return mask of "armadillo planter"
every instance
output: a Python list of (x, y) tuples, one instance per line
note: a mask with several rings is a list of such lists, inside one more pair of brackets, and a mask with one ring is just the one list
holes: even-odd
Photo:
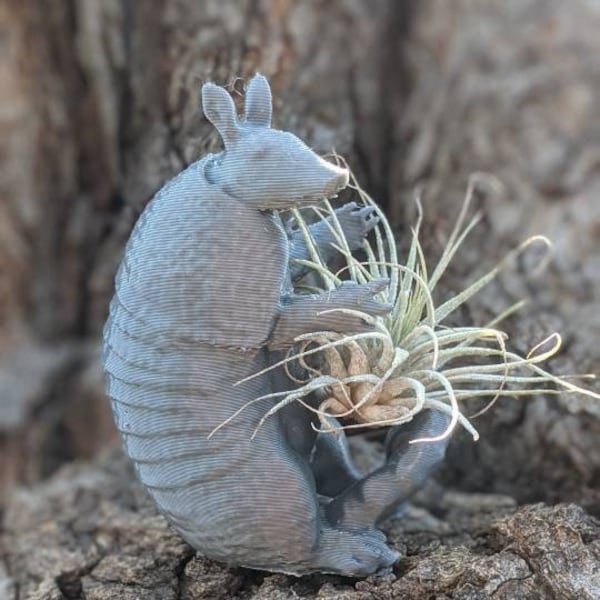
[[(372, 326), (372, 331), (353, 335), (324, 331), (299, 336), (286, 358), (269, 369), (281, 367), (298, 386), (294, 391), (268, 395), (279, 400), (259, 424), (291, 402), (298, 402), (318, 415), (323, 432), (334, 434), (341, 430), (383, 427), (408, 423), (420, 412), (427, 409), (444, 412), (452, 417), (447, 428), (440, 436), (417, 438), (411, 442), (435, 442), (448, 436), (459, 423), (477, 440), (479, 436), (470, 419), (483, 413), (501, 396), (525, 397), (543, 394), (576, 393), (599, 399), (599, 395), (551, 373), (540, 365), (556, 354), (562, 345), (559, 333), (554, 333), (534, 346), (525, 357), (507, 349), (507, 335), (496, 326), (523, 306), (524, 300), (515, 304), (484, 326), (446, 326), (446, 319), (496, 277), (500, 271), (532, 245), (541, 244), (549, 251), (550, 243), (544, 236), (532, 236), (511, 252), (495, 267), (466, 288), (436, 307), (433, 300), (434, 290), (460, 246), (479, 220), (479, 214), (467, 221), (472, 196), (478, 183), (497, 184), (488, 176), (476, 174), (470, 180), (464, 203), (438, 263), (430, 274), (419, 239), (422, 211), (418, 197), (419, 218), (412, 232), (412, 241), (404, 264), (399, 260), (393, 233), (385, 215), (353, 178), (350, 186), (364, 205), (375, 209), (378, 220), (371, 243), (366, 239), (363, 246), (365, 259), (361, 260), (351, 251), (328, 200), (308, 211), (293, 210), (294, 219), (311, 251), (311, 260), (301, 262), (320, 283), (316, 286), (297, 286), (297, 292), (316, 293), (336, 289), (344, 278), (362, 284), (383, 278), (389, 278), (390, 285), (380, 293), (379, 301), (394, 306), (387, 316), (375, 317), (354, 311)], [(336, 240), (336, 247), (345, 259), (345, 266), (336, 272), (331, 271), (320, 255), (308, 225), (316, 219), (327, 224)], [(461, 411), (461, 401), (477, 398), (489, 399), (482, 410), (468, 417)], [(317, 405), (306, 400), (310, 394), (321, 399)], [(299, 377), (292, 365), (299, 365), (304, 377)]]
[[(538, 367), (540, 362), (558, 350), (560, 337), (553, 336), (553, 348), (521, 358), (505, 348), (505, 336), (493, 326), (446, 328), (443, 320), (497, 274), (500, 267), (436, 308), (431, 293), (475, 220), (464, 226), (468, 200), (438, 265), (430, 276), (418, 240), (418, 223), (405, 265), (398, 260), (392, 232), (382, 213), (354, 182), (360, 201), (335, 210), (325, 201), (347, 185), (350, 171), (318, 156), (295, 135), (271, 128), (272, 105), (270, 85), (258, 74), (249, 82), (242, 117), (225, 89), (209, 82), (202, 86), (203, 112), (221, 135), (225, 150), (196, 160), (158, 191), (136, 224), (119, 268), (104, 337), (103, 361), (115, 422), (138, 476), (161, 512), (184, 538), (205, 556), (230, 564), (300, 575), (317, 571), (362, 577), (392, 566), (399, 558), (378, 525), (418, 488), (443, 457), (448, 436), (458, 422), (477, 435), (458, 404), (463, 398), (552, 392), (550, 382), (568, 391), (584, 391)], [(399, 440), (406, 430), (394, 428), (388, 439), (388, 460), (385, 466), (364, 476), (352, 465), (342, 437), (333, 435), (339, 427), (401, 425), (412, 420), (420, 438), (438, 442), (406, 448)], [(294, 409), (270, 419), (282, 406), (299, 401), (319, 415), (328, 433), (316, 437), (312, 413)], [(347, 261), (342, 273), (335, 273), (325, 265), (339, 252)], [(279, 213), (290, 210), (296, 226), (286, 232)], [(352, 253), (363, 246), (367, 258), (363, 263)], [(283, 366), (294, 383), (273, 370)], [(306, 220), (313, 212), (321, 221), (308, 225)], [(373, 229), (374, 243), (364, 240)]]

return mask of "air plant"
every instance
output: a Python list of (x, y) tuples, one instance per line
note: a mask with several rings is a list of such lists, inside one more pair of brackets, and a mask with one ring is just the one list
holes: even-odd
[[(392, 426), (409, 422), (420, 411), (426, 409), (441, 411), (451, 416), (447, 430), (436, 438), (422, 438), (411, 442), (434, 441), (448, 436), (459, 423), (477, 440), (479, 435), (469, 419), (484, 412), (501, 396), (528, 397), (541, 394), (578, 393), (600, 399), (600, 395), (552, 374), (540, 365), (556, 354), (561, 347), (561, 337), (557, 332), (535, 345), (525, 357), (506, 348), (507, 335), (496, 326), (523, 306), (523, 301), (516, 303), (484, 326), (446, 326), (447, 318), (497, 276), (503, 268), (533, 244), (542, 244), (547, 250), (551, 243), (543, 236), (531, 237), (505, 256), (495, 267), (461, 291), (436, 306), (433, 299), (433, 292), (462, 243), (479, 221), (479, 214), (466, 221), (477, 183), (485, 176), (476, 174), (470, 179), (466, 196), (452, 232), (434, 269), (429, 272), (419, 237), (422, 218), (421, 203), (417, 197), (418, 215), (405, 262), (400, 262), (393, 232), (384, 214), (352, 177), (350, 185), (365, 206), (371, 206), (378, 217), (371, 241), (364, 241), (364, 261), (351, 252), (329, 200), (307, 210), (330, 227), (346, 264), (339, 272), (332, 272), (321, 258), (308, 226), (309, 218), (301, 210), (293, 210), (293, 216), (310, 251), (310, 260), (301, 262), (319, 281), (316, 291), (332, 290), (339, 286), (343, 275), (360, 284), (381, 278), (389, 279), (389, 286), (378, 295), (379, 300), (394, 306), (388, 316), (376, 317), (350, 310), (372, 326), (372, 331), (349, 335), (326, 330), (299, 336), (285, 359), (268, 368), (283, 367), (299, 387), (255, 399), (281, 398), (262, 418), (257, 430), (266, 419), (291, 402), (299, 402), (319, 416), (323, 430), (335, 433), (339, 429)], [(460, 406), (466, 399), (490, 398), (486, 407), (476, 415), (466, 416)], [(300, 366), (301, 378), (289, 368), (292, 362)], [(322, 400), (316, 405), (306, 399), (315, 394)], [(334, 425), (331, 416), (343, 421), (342, 425)]]

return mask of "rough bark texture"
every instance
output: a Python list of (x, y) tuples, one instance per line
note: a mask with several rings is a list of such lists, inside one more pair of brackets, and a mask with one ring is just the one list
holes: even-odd
[(539, 504), (517, 509), (513, 500), (504, 496), (444, 492), (432, 486), (420, 495), (430, 508), (435, 505), (436, 517), (425, 508), (411, 510), (404, 521), (394, 523), (389, 534), (396, 548), (406, 555), (394, 574), (359, 581), (332, 576), (310, 576), (299, 578), (228, 568), (197, 556), (155, 513), (142, 489), (134, 481), (131, 469), (123, 457), (110, 455), (95, 463), (68, 467), (32, 491), (21, 491), (7, 511), (7, 530), (2, 541), (9, 550), (3, 574), (0, 570), (0, 591), (6, 598), (111, 600), (193, 600), (326, 598), (352, 600), (390, 600), (398, 598), (525, 599), (551, 598), (591, 600), (600, 597), (600, 523), (573, 503), (550, 507)]
[[(330, 577), (290, 578), (228, 569), (196, 557), (154, 513), (117, 453), (91, 464), (71, 467), (8, 500), (14, 482), (34, 484), (74, 457), (89, 457), (116, 440), (102, 386), (97, 347), (117, 263), (134, 219), (156, 189), (183, 166), (219, 143), (198, 109), (198, 87), (207, 77), (241, 91), (244, 79), (259, 69), (270, 79), (275, 94), (275, 124), (298, 133), (320, 152), (335, 149), (346, 156), (365, 188), (386, 207), (403, 237), (414, 217), (414, 185), (424, 183), (426, 252), (434, 258), (450, 229), (472, 171), (491, 172), (505, 184), (502, 193), (478, 196), (485, 220), (469, 239), (439, 293), (458, 290), (531, 233), (547, 234), (555, 243), (554, 259), (542, 277), (530, 277), (529, 254), (456, 318), (482, 323), (513, 301), (529, 295), (530, 307), (505, 324), (513, 345), (523, 352), (556, 329), (564, 335), (564, 350), (550, 365), (554, 372), (600, 372), (600, 294), (600, 96), (600, 6), (589, 0), (425, 0), (417, 3), (388, 0), (247, 0), (163, 0), (149, 5), (129, 0), (0, 1), (0, 157), (0, 511), (7, 500), (0, 546), (0, 598), (421, 598), (600, 598), (599, 528), (591, 515), (600, 516), (600, 404), (569, 396), (503, 401), (475, 422), (483, 438), (476, 445), (466, 436), (456, 436), (440, 479), (444, 487), (420, 495), (421, 509), (391, 528), (392, 541), (408, 556), (387, 579), (356, 582)], [(516, 508), (514, 501), (547, 503)]]

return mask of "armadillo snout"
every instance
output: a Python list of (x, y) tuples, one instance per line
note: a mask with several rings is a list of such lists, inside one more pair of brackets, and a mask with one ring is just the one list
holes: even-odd
[(329, 182), (326, 186), (324, 190), (324, 195), (328, 197), (336, 193), (344, 188), (348, 185), (349, 181), (349, 173), (347, 169), (335, 167), (336, 171), (337, 171)]

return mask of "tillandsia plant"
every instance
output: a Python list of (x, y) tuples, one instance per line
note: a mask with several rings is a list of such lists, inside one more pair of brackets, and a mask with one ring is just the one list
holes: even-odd
[[(271, 398), (281, 398), (264, 416), (261, 423), (289, 403), (297, 401), (319, 415), (323, 430), (392, 426), (408, 422), (423, 409), (443, 411), (451, 416), (448, 427), (440, 437), (418, 439), (411, 442), (435, 441), (449, 435), (459, 423), (477, 440), (479, 436), (470, 419), (485, 411), (501, 396), (524, 397), (542, 394), (577, 393), (600, 399), (600, 395), (554, 375), (540, 365), (556, 354), (561, 346), (561, 336), (556, 332), (537, 344), (524, 357), (506, 348), (507, 335), (496, 326), (523, 306), (524, 300), (514, 304), (484, 326), (448, 326), (447, 318), (489, 283), (513, 260), (533, 244), (541, 244), (549, 251), (550, 241), (542, 236), (533, 236), (509, 253), (490, 271), (436, 307), (433, 292), (462, 243), (480, 219), (480, 214), (466, 220), (477, 183), (490, 176), (475, 174), (470, 179), (464, 202), (441, 256), (431, 272), (428, 268), (419, 237), (422, 218), (421, 202), (417, 196), (418, 215), (405, 263), (400, 262), (393, 232), (383, 212), (351, 176), (350, 187), (359, 196), (359, 203), (372, 208), (378, 219), (372, 241), (363, 242), (364, 259), (357, 258), (351, 251), (329, 200), (309, 209), (292, 211), (295, 224), (302, 232), (312, 259), (299, 262), (309, 269), (312, 286), (301, 285), (296, 291), (319, 292), (336, 289), (345, 277), (359, 284), (383, 278), (389, 279), (389, 286), (380, 293), (379, 300), (394, 306), (388, 315), (375, 317), (346, 309), (334, 309), (358, 314), (372, 326), (372, 331), (347, 336), (330, 330), (300, 335), (285, 359), (266, 370), (282, 366), (298, 386), (294, 391), (269, 394)], [(327, 223), (336, 240), (336, 246), (346, 263), (338, 272), (332, 271), (321, 258), (308, 226), (315, 218)], [(467, 418), (461, 409), (461, 402), (475, 398), (490, 398), (483, 410)], [(306, 400), (312, 393), (322, 398), (318, 406)], [(332, 425), (331, 416), (343, 421), (343, 425)], [(295, 362), (302, 374), (289, 366)], [(582, 375), (577, 377), (590, 378), (594, 375)]]

